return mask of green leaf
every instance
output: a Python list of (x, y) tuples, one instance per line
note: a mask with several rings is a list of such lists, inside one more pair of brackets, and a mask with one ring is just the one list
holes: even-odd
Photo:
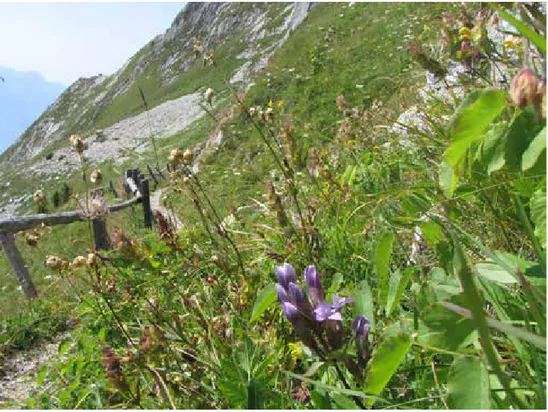
[(490, 176), (494, 172), (499, 170), (505, 165), (505, 148), (506, 146), (505, 139), (508, 128), (507, 122), (502, 122), (497, 124), (487, 132), (485, 138), (476, 154), (476, 158), (483, 166), (487, 168), (487, 172)]
[(546, 153), (546, 127), (544, 127), (537, 135), (523, 154), (522, 157), (522, 170), (525, 171), (531, 168), (536, 164), (538, 160), (541, 155)]
[(370, 322), (371, 326), (371, 331), (375, 331), (375, 323), (374, 308), (372, 294), (368, 281), (364, 280), (359, 283), (354, 294), (354, 312), (358, 315), (363, 315), (367, 317)]
[(429, 220), (424, 222), (419, 225), (422, 232), (422, 236), (430, 247), (434, 248), (440, 241), (444, 239), (443, 231), (439, 224)]
[(497, 11), (504, 19), (515, 27), (519, 32), (525, 36), (544, 54), (546, 54), (546, 38), (537, 33), (531, 28), (513, 16), (509, 13), (498, 7), (494, 7)]
[(536, 119), (536, 115), (532, 109), (529, 107), (520, 112), (512, 122), (504, 140), (505, 142), (505, 163), (508, 168), (517, 171), (522, 171), (522, 157), (525, 151), (529, 148), (531, 143), (539, 131), (539, 126)]
[(475, 265), (475, 268), (478, 274), (487, 280), (499, 283), (506, 284), (514, 284), (518, 283), (517, 279), (513, 276), (508, 273), (505, 269), (493, 262), (488, 262), (486, 263), (480, 263)]
[(333, 277), (333, 279), (331, 285), (327, 291), (327, 293), (334, 293), (338, 291), (340, 287), (343, 282), (344, 278), (341, 273), (336, 273)]
[(438, 182), (439, 180), (439, 185), (443, 192), (446, 197), (452, 197), (455, 191), (458, 181), (458, 175), (450, 164), (444, 159), (443, 159), (440, 165), (439, 171), (439, 175)]
[(455, 169), (462, 161), (466, 153), (473, 143), (479, 142), (488, 127), (500, 114), (505, 106), (505, 92), (498, 90), (482, 90), (478, 98), (465, 109), (460, 112), (453, 121), (450, 127), (450, 134), (452, 138), (452, 143), (446, 152), (445, 157), (448, 163)]
[(465, 357), (461, 357), (456, 359), (449, 370), (447, 387), (448, 389), (448, 399), (447, 397), (448, 406), (452, 409), (490, 409), (490, 396), (489, 377), (487, 369), (479, 358)]
[(546, 191), (544, 187), (535, 192), (530, 201), (531, 219), (535, 227), (534, 232), (535, 235), (538, 239), (542, 246), (546, 247)]
[[(459, 347), (465, 343), (474, 330), (474, 324), (472, 320), (464, 318), (442, 306), (440, 303), (436, 303), (425, 310), (421, 315), (421, 320), (428, 328), (430, 332), (419, 335), (418, 340), (419, 342), (435, 348), (452, 351), (456, 351)], [(451, 301), (461, 302), (462, 296), (452, 296)]]
[(276, 292), (274, 284), (270, 284), (261, 290), (258, 294), (252, 312), (250, 323), (255, 322), (266, 310), (272, 303), (276, 301)]
[[(390, 379), (394, 374), (403, 360), (411, 345), (411, 340), (409, 336), (405, 334), (400, 334), (383, 340), (375, 349), (372, 355), (365, 380), (364, 388), (364, 392), (369, 395), (379, 396), (383, 391)], [(374, 401), (369, 398), (366, 402), (366, 406), (372, 406)]]
[(399, 269), (391, 275), (390, 279), (389, 290), (388, 298), (386, 306), (386, 312), (389, 317), (398, 305), (400, 300), (404, 293), (411, 276), (413, 272), (413, 268), (406, 268), (403, 272), (403, 276)]
[(390, 230), (380, 235), (377, 241), (374, 252), (374, 260), (376, 272), (379, 277), (380, 293), (381, 303), (385, 303), (387, 299), (389, 284), (389, 268), (390, 258), (392, 251), (394, 236)]

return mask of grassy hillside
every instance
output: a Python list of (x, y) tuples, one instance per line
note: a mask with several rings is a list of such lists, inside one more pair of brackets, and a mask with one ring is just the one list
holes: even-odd
[[(512, 47), (486, 35), (507, 15), (486, 5), (385, 3), (325, 4), (314, 7), (247, 92), (227, 84), (233, 54), (225, 49), (216, 50), (217, 66), (195, 68), (194, 87), (213, 87), (217, 94), (210, 115), (179, 134), (160, 142), (160, 156), (167, 160), (173, 148), (200, 150), (199, 172), (191, 173), (189, 161), (171, 160), (177, 167), (164, 185), (165, 207), (175, 211), (185, 227), (176, 232), (161, 223), (147, 231), (132, 212), (111, 218), (126, 234), (114, 238), (115, 250), (102, 254), (94, 264), (50, 271), (51, 278), (37, 276), (43, 300), (16, 308), (11, 298), (0, 302), (12, 312), (2, 320), (6, 333), (0, 342), (9, 350), (55, 335), (71, 316), (72, 335), (58, 350), (68, 358), (41, 370), (36, 379), (51, 382), (50, 387), (29, 397), (27, 408), (91, 408), (466, 409), (539, 409), (546, 405), (546, 227), (545, 88), (534, 64), (545, 62), (545, 46), (542, 10), (532, 6), (519, 15), (530, 39), (516, 35)], [(55, 254), (69, 261), (86, 249), (86, 227), (52, 229), (28, 254)], [(440, 68), (438, 82), (449, 98), (421, 97), (426, 69)], [(425, 127), (394, 128), (401, 113), (416, 105)], [(522, 87), (497, 85), (494, 68), (523, 80)], [(462, 63), (464, 76), (452, 80), (446, 74), (449, 61)], [(222, 143), (204, 148), (204, 140), (221, 131)], [(531, 58), (532, 72), (522, 72), (524, 47)], [(71, 235), (76, 242), (62, 250), (56, 242)], [(130, 98), (113, 112), (132, 110)], [(132, 162), (149, 162), (153, 154), (147, 153)], [(162, 99), (166, 90), (150, 98)]]

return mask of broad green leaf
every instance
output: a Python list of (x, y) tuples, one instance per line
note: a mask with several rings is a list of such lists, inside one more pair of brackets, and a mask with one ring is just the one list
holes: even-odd
[[(424, 324), (428, 328), (429, 332), (418, 336), (418, 342), (444, 350), (455, 351), (466, 342), (474, 330), (474, 324), (472, 320), (464, 318), (442, 306), (440, 303), (436, 303), (425, 310), (421, 315), (421, 319)], [(457, 295), (451, 298), (452, 301), (461, 303), (462, 297)]]
[(366, 280), (362, 280), (357, 287), (354, 293), (354, 313), (357, 315), (363, 315), (367, 317), (370, 322), (371, 326), (371, 331), (375, 331), (375, 320), (373, 299), (371, 290), (369, 284)]
[(490, 398), (489, 375), (486, 367), (479, 358), (467, 357), (459, 357), (453, 363), (449, 371), (447, 387), (448, 389), (448, 399), (447, 397), (448, 406), (452, 409), (490, 409)]
[(404, 293), (411, 276), (413, 272), (413, 268), (406, 268), (402, 274), (399, 269), (392, 274), (390, 278), (388, 299), (386, 306), (386, 312), (389, 317), (398, 305)]
[(452, 142), (445, 155), (447, 162), (454, 168), (458, 166), (464, 158), (465, 154), (472, 144), (480, 141), (489, 125), (500, 115), (505, 106), (505, 92), (498, 90), (483, 90), (475, 102), (471, 104), (458, 115), (453, 121), (450, 127), (450, 134), (452, 138)]
[(515, 27), (519, 32), (525, 36), (544, 54), (546, 54), (546, 38), (537, 33), (531, 28), (527, 25), (520, 21), (509, 13), (498, 7), (494, 7), (497, 11), (504, 19)]
[(505, 165), (505, 137), (507, 132), (508, 126), (506, 122), (500, 122), (487, 132), (485, 137), (476, 154), (476, 158), (487, 171), (489, 175), (496, 171), (500, 170)]
[(544, 127), (537, 135), (523, 154), (522, 157), (522, 170), (524, 171), (529, 169), (534, 166), (541, 155), (546, 152), (546, 127)]
[(524, 110), (520, 112), (512, 122), (504, 140), (505, 144), (505, 163), (507, 168), (517, 171), (522, 171), (522, 156), (527, 149), (539, 131), (539, 126), (536, 119), (536, 115), (532, 109), (528, 107)]
[(265, 311), (272, 303), (276, 301), (276, 292), (274, 284), (270, 284), (261, 290), (258, 294), (252, 312), (250, 323), (255, 322)]
[[(486, 324), (490, 327), (514, 336), (531, 343), (544, 350), (546, 350), (546, 338), (527, 331), (496, 320), (488, 317), (486, 317)], [(472, 315), (471, 311), (463, 307), (447, 302), (442, 302), (441, 304), (448, 309), (461, 316), (468, 319), (472, 319)]]
[(439, 175), (438, 182), (439, 180), (439, 185), (443, 192), (446, 197), (452, 197), (454, 193), (457, 186), (458, 180), (458, 175), (450, 164), (444, 159), (441, 162), (439, 169)]
[(442, 228), (436, 223), (432, 221), (425, 221), (419, 225), (422, 232), (422, 236), (427, 243), (430, 247), (434, 248), (439, 241), (443, 240), (444, 236)]
[(475, 265), (476, 270), (479, 275), (488, 280), (499, 283), (506, 284), (513, 284), (518, 283), (515, 277), (511, 275), (503, 268), (493, 262), (489, 262), (485, 263), (480, 263)]
[(544, 187), (536, 192), (531, 199), (530, 202), (531, 219), (535, 227), (534, 232), (535, 235), (543, 246), (546, 247), (546, 192)]
[(389, 268), (390, 258), (392, 251), (394, 236), (390, 230), (380, 235), (375, 246), (374, 253), (374, 260), (376, 272), (379, 278), (380, 291), (381, 303), (385, 303), (387, 299), (389, 284)]
[[(368, 368), (364, 386), (364, 392), (369, 395), (379, 396), (383, 391), (390, 379), (394, 374), (405, 357), (411, 345), (411, 340), (409, 336), (405, 334), (400, 334), (382, 340), (380, 344), (374, 349)], [(372, 406), (374, 401), (369, 398), (366, 402), (366, 406)]]

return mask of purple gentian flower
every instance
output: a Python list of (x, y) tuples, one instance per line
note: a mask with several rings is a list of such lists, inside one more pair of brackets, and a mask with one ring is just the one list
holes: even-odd
[(325, 299), (325, 294), (320, 281), (319, 275), (315, 266), (311, 265), (304, 270), (305, 281), (308, 287), (309, 292), (311, 297), (312, 303), (315, 308), (319, 306)]
[(352, 327), (354, 329), (355, 333), (357, 339), (363, 339), (367, 340), (370, 329), (370, 323), (368, 319), (364, 316), (362, 315), (358, 315), (353, 322)]
[(295, 270), (293, 266), (285, 262), (282, 267), (277, 267), (275, 270), (278, 282), (280, 283), (287, 292), (290, 282), (296, 283), (297, 279)]
[(353, 302), (353, 298), (340, 298), (335, 294), (333, 298), (331, 306), (324, 301), (314, 310), (314, 314), (315, 318), (318, 322), (322, 322), (327, 320), (342, 321), (342, 315), (340, 312), (342, 308), (345, 304)]

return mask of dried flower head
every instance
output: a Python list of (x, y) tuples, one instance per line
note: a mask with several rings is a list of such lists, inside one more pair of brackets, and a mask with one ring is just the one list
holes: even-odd
[(78, 135), (72, 135), (71, 134), (70, 139), (71, 144), (76, 151), (81, 155), (84, 151), (85, 147), (82, 137)]
[(90, 175), (90, 182), (94, 184), (98, 185), (102, 184), (103, 180), (103, 176), (101, 171), (99, 170), (101, 169), (94, 169)]
[(250, 117), (253, 118), (256, 112), (256, 109), (254, 107), (250, 107), (248, 112)]
[(337, 108), (339, 111), (343, 111), (347, 108), (347, 104), (344, 95), (340, 94), (339, 96), (338, 94), (336, 101)]

